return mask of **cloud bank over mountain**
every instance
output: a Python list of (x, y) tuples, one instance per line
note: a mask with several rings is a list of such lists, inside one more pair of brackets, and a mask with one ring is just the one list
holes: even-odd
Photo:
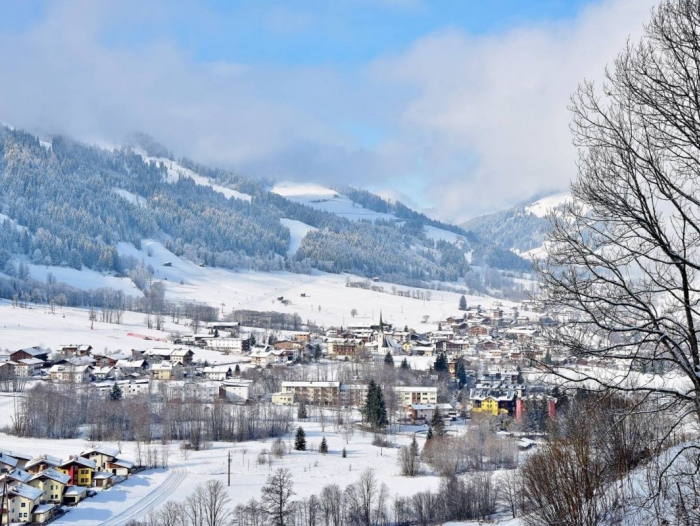
[[(178, 154), (254, 176), (362, 186), (404, 194), (422, 206), (434, 208), (441, 219), (458, 221), (515, 203), (540, 192), (565, 188), (575, 173), (575, 152), (568, 129), (568, 97), (584, 78), (600, 80), (605, 64), (611, 64), (628, 37), (637, 38), (652, 6), (650, 1), (612, 0), (588, 4), (570, 18), (528, 21), (475, 34), (457, 24), (436, 27), (397, 49), (389, 45), (356, 56), (289, 61), (258, 59), (241, 47), (228, 54), (211, 52), (161, 30), (164, 25), (198, 27), (197, 39), (207, 34), (223, 48), (228, 24), (244, 24), (249, 13), (221, 21), (213, 9), (196, 3), (75, 1), (42, 4), (41, 15), (8, 28), (0, 26), (0, 120), (44, 134), (64, 133), (89, 142), (118, 144), (135, 129), (150, 134)], [(335, 15), (310, 9), (280, 7), (263, 12), (261, 43), (267, 38), (278, 44), (309, 39), (309, 46), (321, 46), (332, 30), (352, 42), (363, 38), (359, 26), (343, 27)], [(440, 7), (415, 1), (360, 6), (401, 17), (420, 16)]]

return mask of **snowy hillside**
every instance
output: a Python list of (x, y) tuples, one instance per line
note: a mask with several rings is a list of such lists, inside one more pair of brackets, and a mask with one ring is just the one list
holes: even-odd
[(549, 226), (547, 215), (558, 210), (571, 200), (570, 193), (558, 193), (523, 204), (518, 205), (506, 210), (473, 219), (461, 225), (464, 229), (473, 233), (480, 239), (494, 243), (501, 247), (512, 251), (528, 259), (542, 253), (546, 232)]

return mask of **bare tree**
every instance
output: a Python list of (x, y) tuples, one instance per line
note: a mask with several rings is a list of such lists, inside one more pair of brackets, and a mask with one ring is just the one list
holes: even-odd
[(275, 526), (286, 526), (289, 514), (291, 513), (290, 500), (294, 494), (291, 473), (288, 469), (280, 468), (268, 477), (265, 485), (262, 489), (262, 503), (266, 511), (271, 524)]
[[(547, 240), (547, 257), (538, 263), (543, 298), (559, 322), (546, 335), (559, 354), (559, 361), (548, 368), (567, 383), (586, 388), (641, 393), (640, 405), (653, 398), (653, 410), (676, 417), (658, 446), (667, 445), (675, 430), (700, 417), (700, 348), (697, 323), (700, 312), (700, 110), (700, 0), (663, 0), (656, 8), (639, 44), (629, 43), (606, 74), (606, 84), (598, 91), (591, 82), (582, 85), (572, 99), (574, 141), (579, 148), (579, 174), (571, 189), (573, 199), (560, 214), (551, 217), (552, 231)], [(580, 358), (613, 361), (624, 369), (616, 373), (595, 370), (589, 373), (562, 365)], [(673, 382), (667, 381), (663, 373), (672, 370), (683, 377)], [(656, 374), (654, 381), (640, 375), (645, 372)], [(635, 412), (640, 406), (629, 407), (628, 412)]]

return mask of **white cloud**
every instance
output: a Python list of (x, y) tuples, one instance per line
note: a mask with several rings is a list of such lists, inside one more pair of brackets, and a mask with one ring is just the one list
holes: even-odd
[(449, 30), (421, 39), (402, 55), (381, 60), (373, 68), (382, 81), (412, 86), (419, 93), (406, 103), (401, 116), (401, 128), (406, 149), (416, 151), (433, 171), (434, 179), (426, 189), (445, 219), (464, 219), (489, 209), (507, 206), (540, 192), (565, 188), (575, 173), (576, 152), (571, 144), (569, 98), (583, 79), (601, 79), (605, 66), (612, 63), (630, 35), (636, 40), (649, 16), (652, 2), (637, 0), (608, 1), (588, 8), (576, 20), (515, 29), (504, 34), (473, 38), (457, 30)]
[[(650, 0), (609, 0), (588, 8), (574, 21), (520, 27), (500, 34), (473, 37), (457, 29), (445, 29), (416, 41), (408, 50), (356, 67), (278, 67), (260, 64), (202, 63), (168, 40), (124, 47), (105, 45), (102, 33), (115, 20), (154, 23), (168, 14), (168, 3), (150, 5), (146, 11), (137, 3), (74, 2), (50, 3), (46, 20), (23, 33), (0, 35), (0, 120), (36, 131), (63, 132), (87, 141), (118, 142), (135, 129), (149, 133), (178, 154), (237, 169), (244, 174), (290, 179), (390, 187), (411, 197), (422, 206), (434, 206), (444, 219), (458, 220), (513, 203), (544, 190), (564, 188), (575, 171), (567, 107), (569, 96), (583, 78), (600, 78), (604, 65), (610, 64), (630, 33), (637, 34), (649, 16)], [(369, 144), (346, 130), (349, 122), (368, 124), (366, 128), (380, 130), (381, 142)], [(210, 22), (207, 13), (194, 13), (191, 18)], [(294, 18), (300, 31), (311, 21)]]

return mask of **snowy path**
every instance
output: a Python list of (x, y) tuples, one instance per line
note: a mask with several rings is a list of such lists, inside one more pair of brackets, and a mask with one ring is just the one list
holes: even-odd
[(102, 523), (100, 526), (122, 526), (132, 520), (138, 519), (165, 503), (171, 497), (173, 493), (187, 477), (187, 471), (181, 468), (179, 469), (174, 469), (166, 480), (156, 489), (128, 509), (121, 513)]

